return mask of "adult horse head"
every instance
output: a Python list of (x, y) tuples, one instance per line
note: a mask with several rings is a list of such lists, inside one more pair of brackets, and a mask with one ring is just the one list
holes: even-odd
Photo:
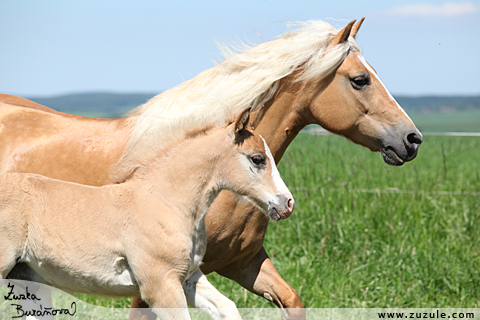
[[(331, 39), (323, 58), (336, 60), (340, 57), (344, 56), (336, 70), (319, 83), (313, 79), (309, 80), (307, 90), (320, 91), (318, 95), (313, 94), (311, 101), (307, 101), (311, 115), (311, 121), (316, 122), (326, 129), (334, 133), (342, 135), (354, 142), (368, 148), (373, 151), (380, 151), (386, 164), (398, 166), (412, 160), (416, 157), (419, 145), (424, 141), (422, 136), (412, 121), (387, 90), (377, 75), (375, 70), (368, 64), (360, 52), (358, 46), (355, 41), (355, 37), (364, 19), (356, 24), (354, 19)], [(300, 75), (299, 79), (304, 79), (309, 76), (310, 71), (306, 69), (304, 74)]]

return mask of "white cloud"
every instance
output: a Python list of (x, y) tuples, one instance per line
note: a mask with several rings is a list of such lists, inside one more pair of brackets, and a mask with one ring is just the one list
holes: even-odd
[(408, 5), (396, 7), (388, 11), (389, 14), (405, 16), (459, 16), (474, 13), (480, 12), (480, 6), (476, 5), (471, 2), (455, 3), (451, 2), (447, 2), (441, 5), (425, 4), (418, 4)]

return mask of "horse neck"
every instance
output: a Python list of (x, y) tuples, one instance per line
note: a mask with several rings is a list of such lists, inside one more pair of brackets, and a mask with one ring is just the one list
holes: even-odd
[(209, 207), (221, 189), (221, 169), (224, 165), (224, 157), (226, 146), (225, 134), (214, 128), (214, 133), (200, 136), (186, 140), (171, 149), (162, 157), (153, 161), (151, 166), (136, 174), (134, 179), (141, 187), (148, 188), (150, 194), (161, 201), (165, 200), (169, 207), (173, 207), (192, 218), (195, 224), (203, 218)]
[(308, 104), (303, 93), (305, 90), (306, 84), (299, 82), (293, 82), (291, 78), (282, 79), (276, 94), (264, 105), (264, 109), (258, 112), (264, 112), (259, 122), (255, 126), (255, 130), (264, 138), (268, 145), (277, 164), (288, 146), (298, 134), (309, 122), (306, 116), (305, 108)]

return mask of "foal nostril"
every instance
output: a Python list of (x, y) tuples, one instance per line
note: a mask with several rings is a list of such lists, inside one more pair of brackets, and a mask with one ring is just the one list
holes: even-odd
[(295, 206), (295, 202), (294, 202), (293, 198), (290, 198), (289, 200), (288, 198), (287, 209), (291, 214), (293, 211)]
[(415, 144), (420, 145), (423, 141), (423, 137), (420, 135), (416, 133), (411, 133), (407, 135), (407, 141), (411, 144)]

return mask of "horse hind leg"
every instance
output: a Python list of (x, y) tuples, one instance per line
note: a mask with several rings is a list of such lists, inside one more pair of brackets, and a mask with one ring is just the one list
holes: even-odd
[[(3, 258), (0, 260), (0, 280), (6, 280), (9, 273), (13, 268), (15, 265), (15, 258), (11, 259), (2, 259), (5, 257), (1, 257)], [(4, 256), (3, 255), (4, 253), (0, 253), (0, 255)]]
[(25, 292), (27, 286), (29, 293), (33, 293), (37, 295), (37, 296), (42, 295), (45, 291), (45, 299), (48, 300), (50, 287), (47, 285), (45, 280), (32, 269), (24, 262), (18, 262), (14, 267), (9, 273), (7, 277), (10, 281), (17, 283), (22, 287)]
[[(35, 299), (21, 300), (17, 302), (21, 309), (22, 310), (53, 310), (52, 295), (52, 288), (49, 286), (42, 283), (46, 282), (25, 263), (16, 263), (7, 276), (11, 289), (16, 296), (27, 293), (31, 295), (35, 295)], [(29, 315), (24, 318), (26, 320), (53, 320), (54, 318), (52, 314), (46, 313), (39, 317)]]
[[(5, 280), (10, 272), (15, 266), (20, 256), (20, 250), (16, 249), (15, 243), (8, 238), (8, 235), (4, 235), (0, 232), (0, 239), (5, 239), (0, 246), (0, 280)], [(1, 224), (1, 219), (0, 222)]]
[(2, 190), (4, 180), (0, 180), (0, 262), (0, 280), (5, 279), (21, 257), (24, 251), (25, 244), (27, 233), (26, 221), (24, 216), (22, 214), (18, 215), (16, 214), (16, 205), (8, 205), (9, 193)]
[[(34, 299), (17, 301), (17, 308), (21, 308), (21, 310), (42, 310), (42, 308), (52, 308), (52, 303), (51, 288), (45, 285), (33, 282), (22, 281), (29, 278), (28, 274), (22, 274), (21, 268), (15, 270), (16, 260), (15, 250), (10, 250), (7, 245), (7, 249), (5, 246), (0, 254), (0, 275), (1, 285), (6, 284), (14, 295), (19, 296), (28, 292), (30, 294), (34, 294), (38, 300)], [(24, 318), (26, 320), (35, 320), (39, 319), (44, 320), (54, 320), (53, 315), (48, 315), (48, 314), (38, 318), (39, 317), (29, 315)], [(8, 284), (5, 280), (8, 278)], [(20, 278), (22, 280), (14, 279), (16, 278)], [(13, 274), (9, 273), (14, 270)]]
[[(17, 263), (23, 253), (25, 236), (22, 232), (24, 229), (19, 218), (9, 214), (4, 210), (0, 210), (0, 238), (4, 240), (0, 244), (0, 280), (5, 280), (8, 278), (8, 285), (15, 295), (24, 294), (28, 291), (30, 293), (34, 293), (40, 300), (25, 300), (17, 301), (23, 310), (39, 310), (39, 301), (42, 301), (42, 307), (51, 307), (52, 304), (50, 287), (33, 282), (25, 282), (21, 280), (39, 281), (40, 277), (33, 272), (25, 263)], [(41, 320), (53, 320), (53, 316), (42, 316)], [(26, 320), (33, 320), (38, 318), (27, 315)], [(37, 276), (32, 277), (33, 273)]]

